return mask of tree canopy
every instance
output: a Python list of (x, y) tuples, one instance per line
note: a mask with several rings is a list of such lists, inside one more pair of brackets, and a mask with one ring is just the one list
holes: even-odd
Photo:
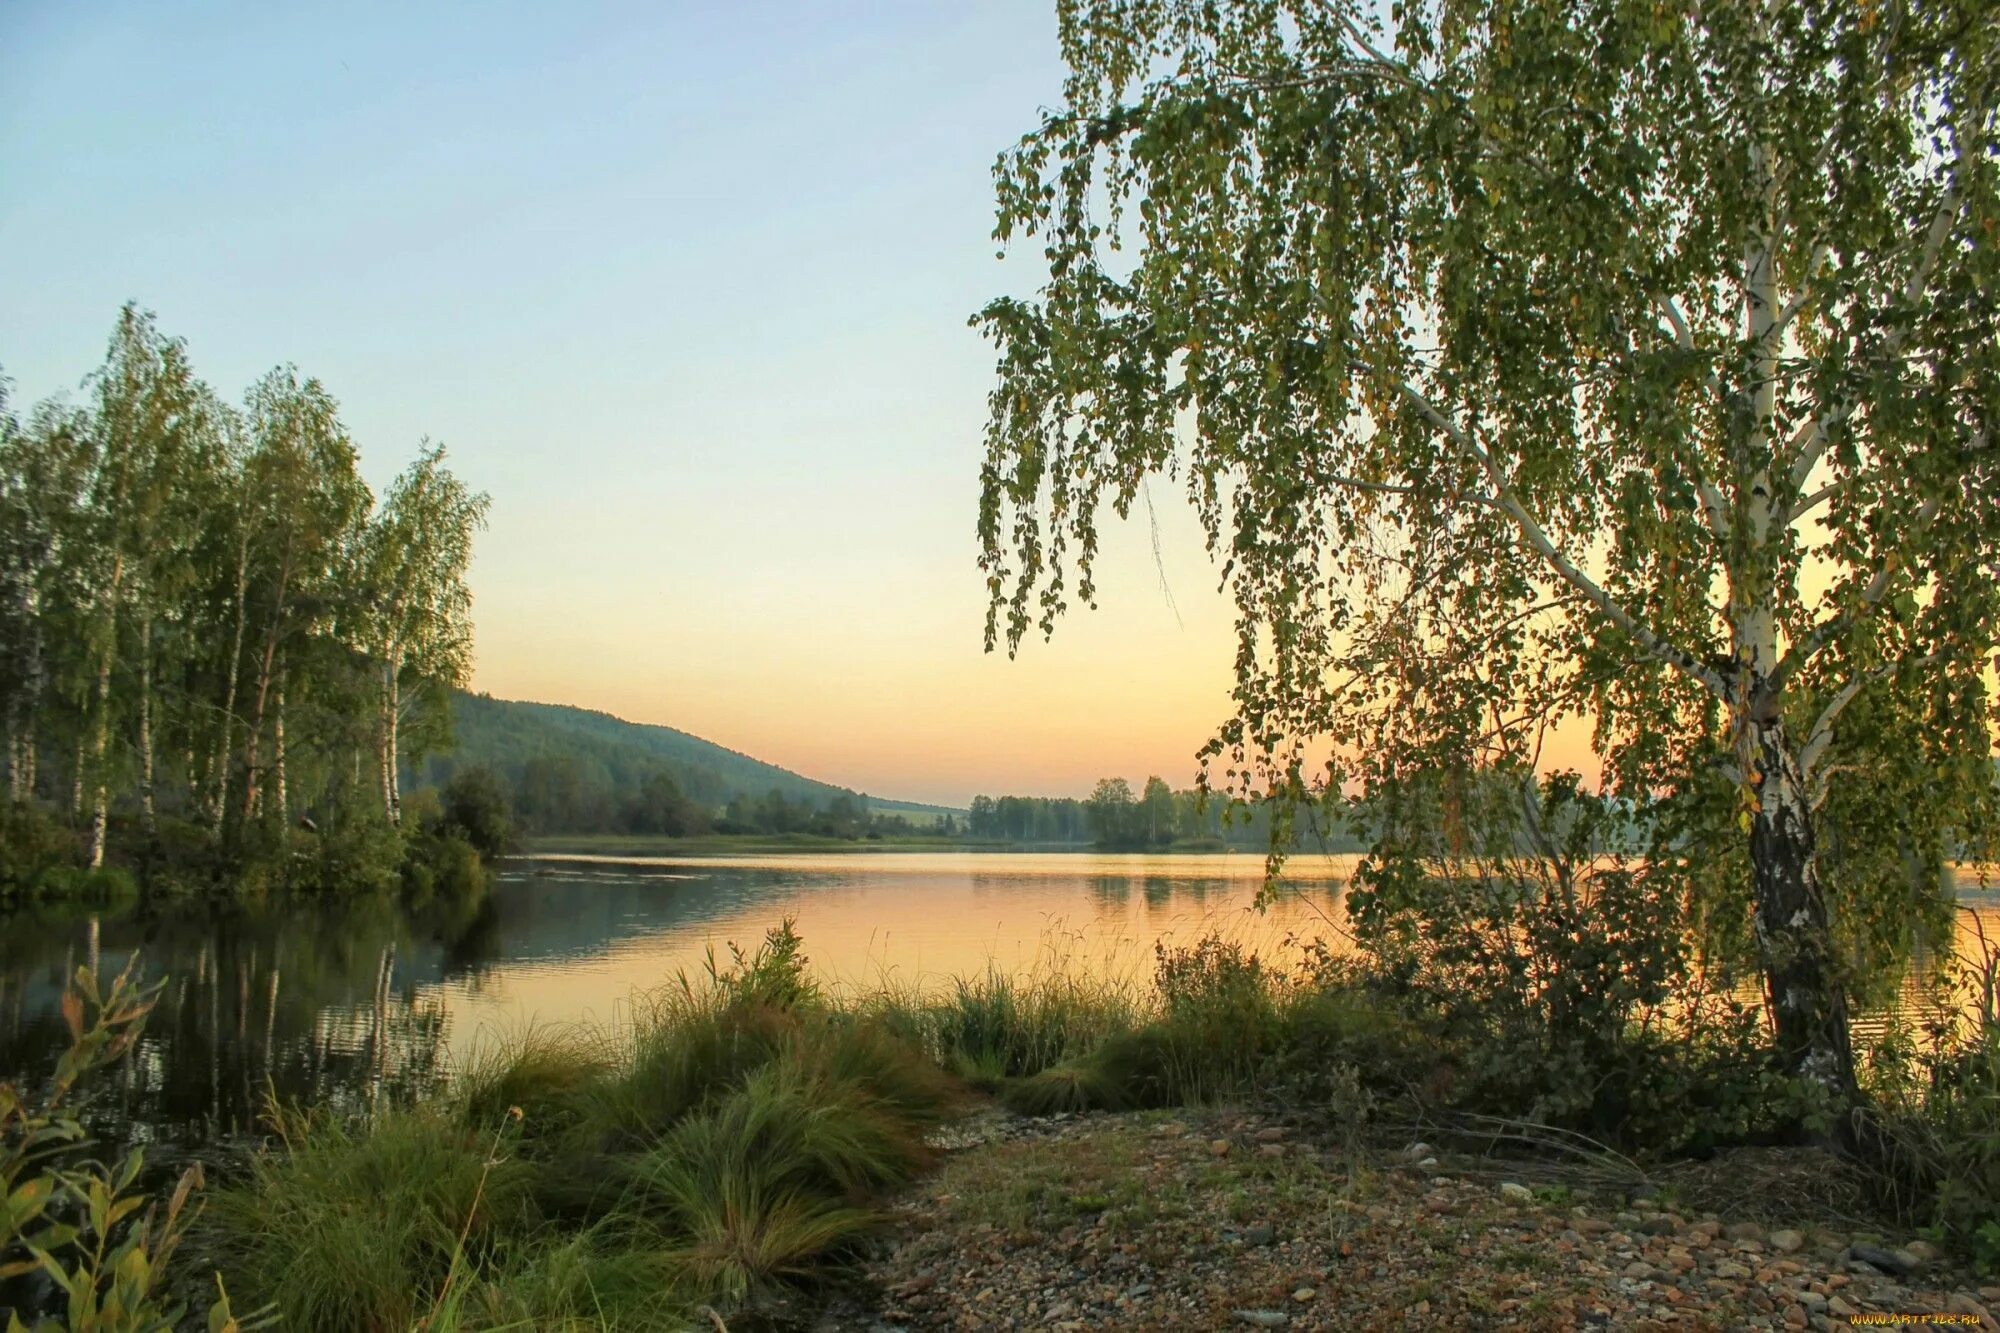
[[(1206, 752), (1211, 781), (1300, 798), (1460, 761), (1528, 767), (1551, 719), (1589, 715), (1609, 785), (1636, 800), (1670, 796), (1741, 839), (1717, 858), (1753, 922), (1783, 1049), (1796, 1069), (1851, 1087), (1844, 993), (1832, 932), (1934, 889), (1907, 862), (1933, 867), (1951, 840), (1985, 836), (1993, 800), (1988, 662), (2000, 621), (2000, 453), (1992, 437), (2000, 386), (2000, 167), (1995, 131), (2000, 12), (1980, 0), (1720, 4), (1445, 0), (1378, 10), (1347, 0), (1070, 0), (1060, 6), (1064, 101), (997, 163), (998, 240), (1040, 239), (1048, 282), (1033, 299), (996, 299), (977, 319), (999, 348), (978, 532), (990, 588), (989, 645), (1051, 628), (1073, 594), (1089, 600), (1100, 511), (1126, 512), (1149, 474), (1184, 480), (1238, 609), (1237, 708)], [(1885, 802), (1909, 796), (1894, 867), (1828, 832), (1883, 830)]]
[[(194, 374), (185, 343), (160, 331), (152, 314), (129, 305), (120, 312), (102, 366), (86, 380), (87, 403), (50, 400), (18, 420), (0, 403), (0, 669), (10, 799), (64, 807), (85, 830), (86, 856), (100, 865), (117, 809), (133, 809), (149, 842), (166, 812), (223, 839), (286, 826), (295, 818), (395, 820), (395, 785), (362, 780), (413, 761), (441, 735), (446, 690), (464, 682), (470, 654), (469, 549), (487, 504), (444, 468), (442, 449), (427, 446), (379, 510), (357, 470), (358, 453), (328, 389), (285, 365), (260, 378), (234, 410)], [(435, 723), (399, 737), (395, 722), (414, 705)]]

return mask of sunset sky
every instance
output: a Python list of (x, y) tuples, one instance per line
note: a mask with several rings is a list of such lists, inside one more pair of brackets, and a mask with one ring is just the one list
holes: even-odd
[(229, 398), (279, 360), (321, 377), (340, 399), (378, 491), (431, 435), (494, 504), (475, 567), (479, 689), (670, 724), (820, 778), (883, 795), (961, 803), (975, 792), (1081, 793), (1102, 774), (1192, 779), (1195, 751), (1228, 709), (1231, 618), (1182, 497), (1155, 485), (1165, 589), (1144, 518), (1106, 537), (1101, 606), (1013, 660), (981, 653), (984, 594), (972, 533), (991, 350), (965, 322), (993, 294), (1033, 287), (1036, 253), (995, 261), (990, 164), (1061, 91), (1051, 2), (572, 6), (4, 5), (0, 18), (0, 361), (20, 404), (69, 389), (99, 360), (119, 303), (136, 298), (190, 345), (198, 370)]

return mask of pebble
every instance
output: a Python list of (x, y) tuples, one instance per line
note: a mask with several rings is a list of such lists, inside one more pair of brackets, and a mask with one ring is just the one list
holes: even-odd
[(1920, 1266), (1920, 1261), (1906, 1251), (1889, 1250), (1870, 1244), (1857, 1242), (1849, 1247), (1846, 1255), (1850, 1260), (1869, 1266), (1893, 1277), (1905, 1276)]
[[(1921, 1241), (1900, 1248), (1803, 1229), (1676, 1214), (1655, 1201), (1617, 1213), (1531, 1207), (1535, 1192), (1523, 1182), (1423, 1176), (1404, 1169), (1350, 1176), (1339, 1150), (1304, 1126), (1275, 1129), (1254, 1116), (1188, 1111), (1168, 1129), (1137, 1116), (1075, 1116), (1067, 1125), (979, 1113), (980, 1133), (956, 1135), (939, 1172), (893, 1205), (894, 1241), (864, 1258), (865, 1274), (882, 1305), (834, 1312), (814, 1329), (897, 1327), (1067, 1330), (1173, 1327), (1390, 1327), (1409, 1319), (1442, 1327), (1838, 1329), (1865, 1315), (1934, 1310), (1984, 1322), (2000, 1287), (1958, 1290), (1911, 1276), (1917, 1269), (1944, 1271), (1944, 1257)], [(1024, 1212), (993, 1220), (994, 1192), (1032, 1179), (1053, 1184)], [(1256, 1166), (1266, 1146), (1279, 1146), (1300, 1165), (1279, 1175)], [(1451, 1276), (1424, 1301), (1410, 1300), (1412, 1279), (1443, 1270)], [(1436, 1162), (1427, 1144), (1390, 1152), (1389, 1163)], [(1077, 1216), (1075, 1197), (1106, 1195), (1103, 1211)], [(1007, 1244), (1005, 1272), (980, 1258)]]

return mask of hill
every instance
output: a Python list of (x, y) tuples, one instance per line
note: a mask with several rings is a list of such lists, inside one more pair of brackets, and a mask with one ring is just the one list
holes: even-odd
[(514, 790), (518, 804), (582, 810), (602, 802), (621, 803), (663, 772), (689, 802), (714, 811), (737, 799), (762, 799), (777, 791), (787, 803), (818, 809), (844, 798), (859, 807), (866, 800), (858, 793), (806, 777), (670, 727), (636, 723), (575, 706), (497, 699), (485, 694), (457, 693), (452, 700), (453, 749), (428, 758), (416, 775), (420, 785), (442, 786), (460, 768), (483, 766), (499, 774)]
[(867, 802), (870, 814), (900, 818), (917, 828), (929, 828), (937, 826), (947, 819), (962, 827), (968, 812), (963, 808), (908, 801), (888, 800), (870, 797)]

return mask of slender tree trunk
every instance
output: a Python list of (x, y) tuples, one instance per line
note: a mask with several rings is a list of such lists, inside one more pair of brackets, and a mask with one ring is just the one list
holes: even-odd
[(242, 813), (245, 820), (254, 818), (258, 815), (265, 779), (262, 760), (262, 739), (273, 676), (273, 661), (275, 650), (275, 627), (260, 664), (253, 707), (246, 731), (246, 785)]
[(261, 770), (261, 741), (283, 619), (293, 555), (293, 543), (288, 539), (284, 557), (280, 565), (276, 599), (258, 671), (256, 695), (246, 743), (246, 789), (244, 805), (244, 818), (254, 818), (258, 812), (264, 780)]
[(23, 618), (30, 629), (26, 673), (20, 692), (14, 698), (9, 720), (9, 796), (16, 803), (30, 801), (34, 797), (36, 755), (35, 718), (41, 695), (44, 641), (37, 601), (31, 594), (22, 599)]
[(281, 826), (289, 826), (288, 790), (287, 785), (285, 725), (285, 695), (286, 673), (281, 662), (276, 687), (274, 728), (274, 796), (278, 821)]
[(115, 655), (119, 599), (124, 565), (122, 554), (114, 557), (109, 596), (108, 622), (99, 659), (95, 693), (96, 713), (92, 745), (91, 767), (92, 807), (88, 847), (88, 864), (93, 870), (103, 865), (108, 824), (108, 793), (104, 767), (109, 728), (110, 675)]
[(139, 699), (140, 795), (144, 830), (149, 839), (157, 834), (152, 704), (152, 616), (149, 610), (141, 619), (140, 654), (141, 674)]
[(1786, 1067), (1818, 1083), (1839, 1098), (1851, 1097), (1857, 1084), (1844, 988), (1832, 955), (1829, 922), (1819, 874), (1809, 798), (1797, 760), (1779, 720), (1757, 724), (1758, 804), (1749, 839), (1756, 904), (1756, 930), (1766, 969), (1768, 998), (1775, 1025), (1778, 1051)]
[(85, 771), (87, 728), (80, 725), (77, 732), (72, 773), (71, 812), (72, 826), (81, 821), (84, 807), (85, 787)]
[(246, 523), (239, 545), (235, 595), (235, 621), (226, 674), (225, 692), (215, 753), (214, 789), (211, 816), (211, 831), (218, 839), (223, 831), (228, 805), (230, 758), (239, 675), (246, 625), (248, 527)]
[(385, 805), (385, 815), (392, 827), (400, 827), (400, 795), (397, 768), (399, 749), (399, 646), (392, 644), (386, 654), (383, 669), (383, 714), (380, 732), (380, 759), (382, 788)]

